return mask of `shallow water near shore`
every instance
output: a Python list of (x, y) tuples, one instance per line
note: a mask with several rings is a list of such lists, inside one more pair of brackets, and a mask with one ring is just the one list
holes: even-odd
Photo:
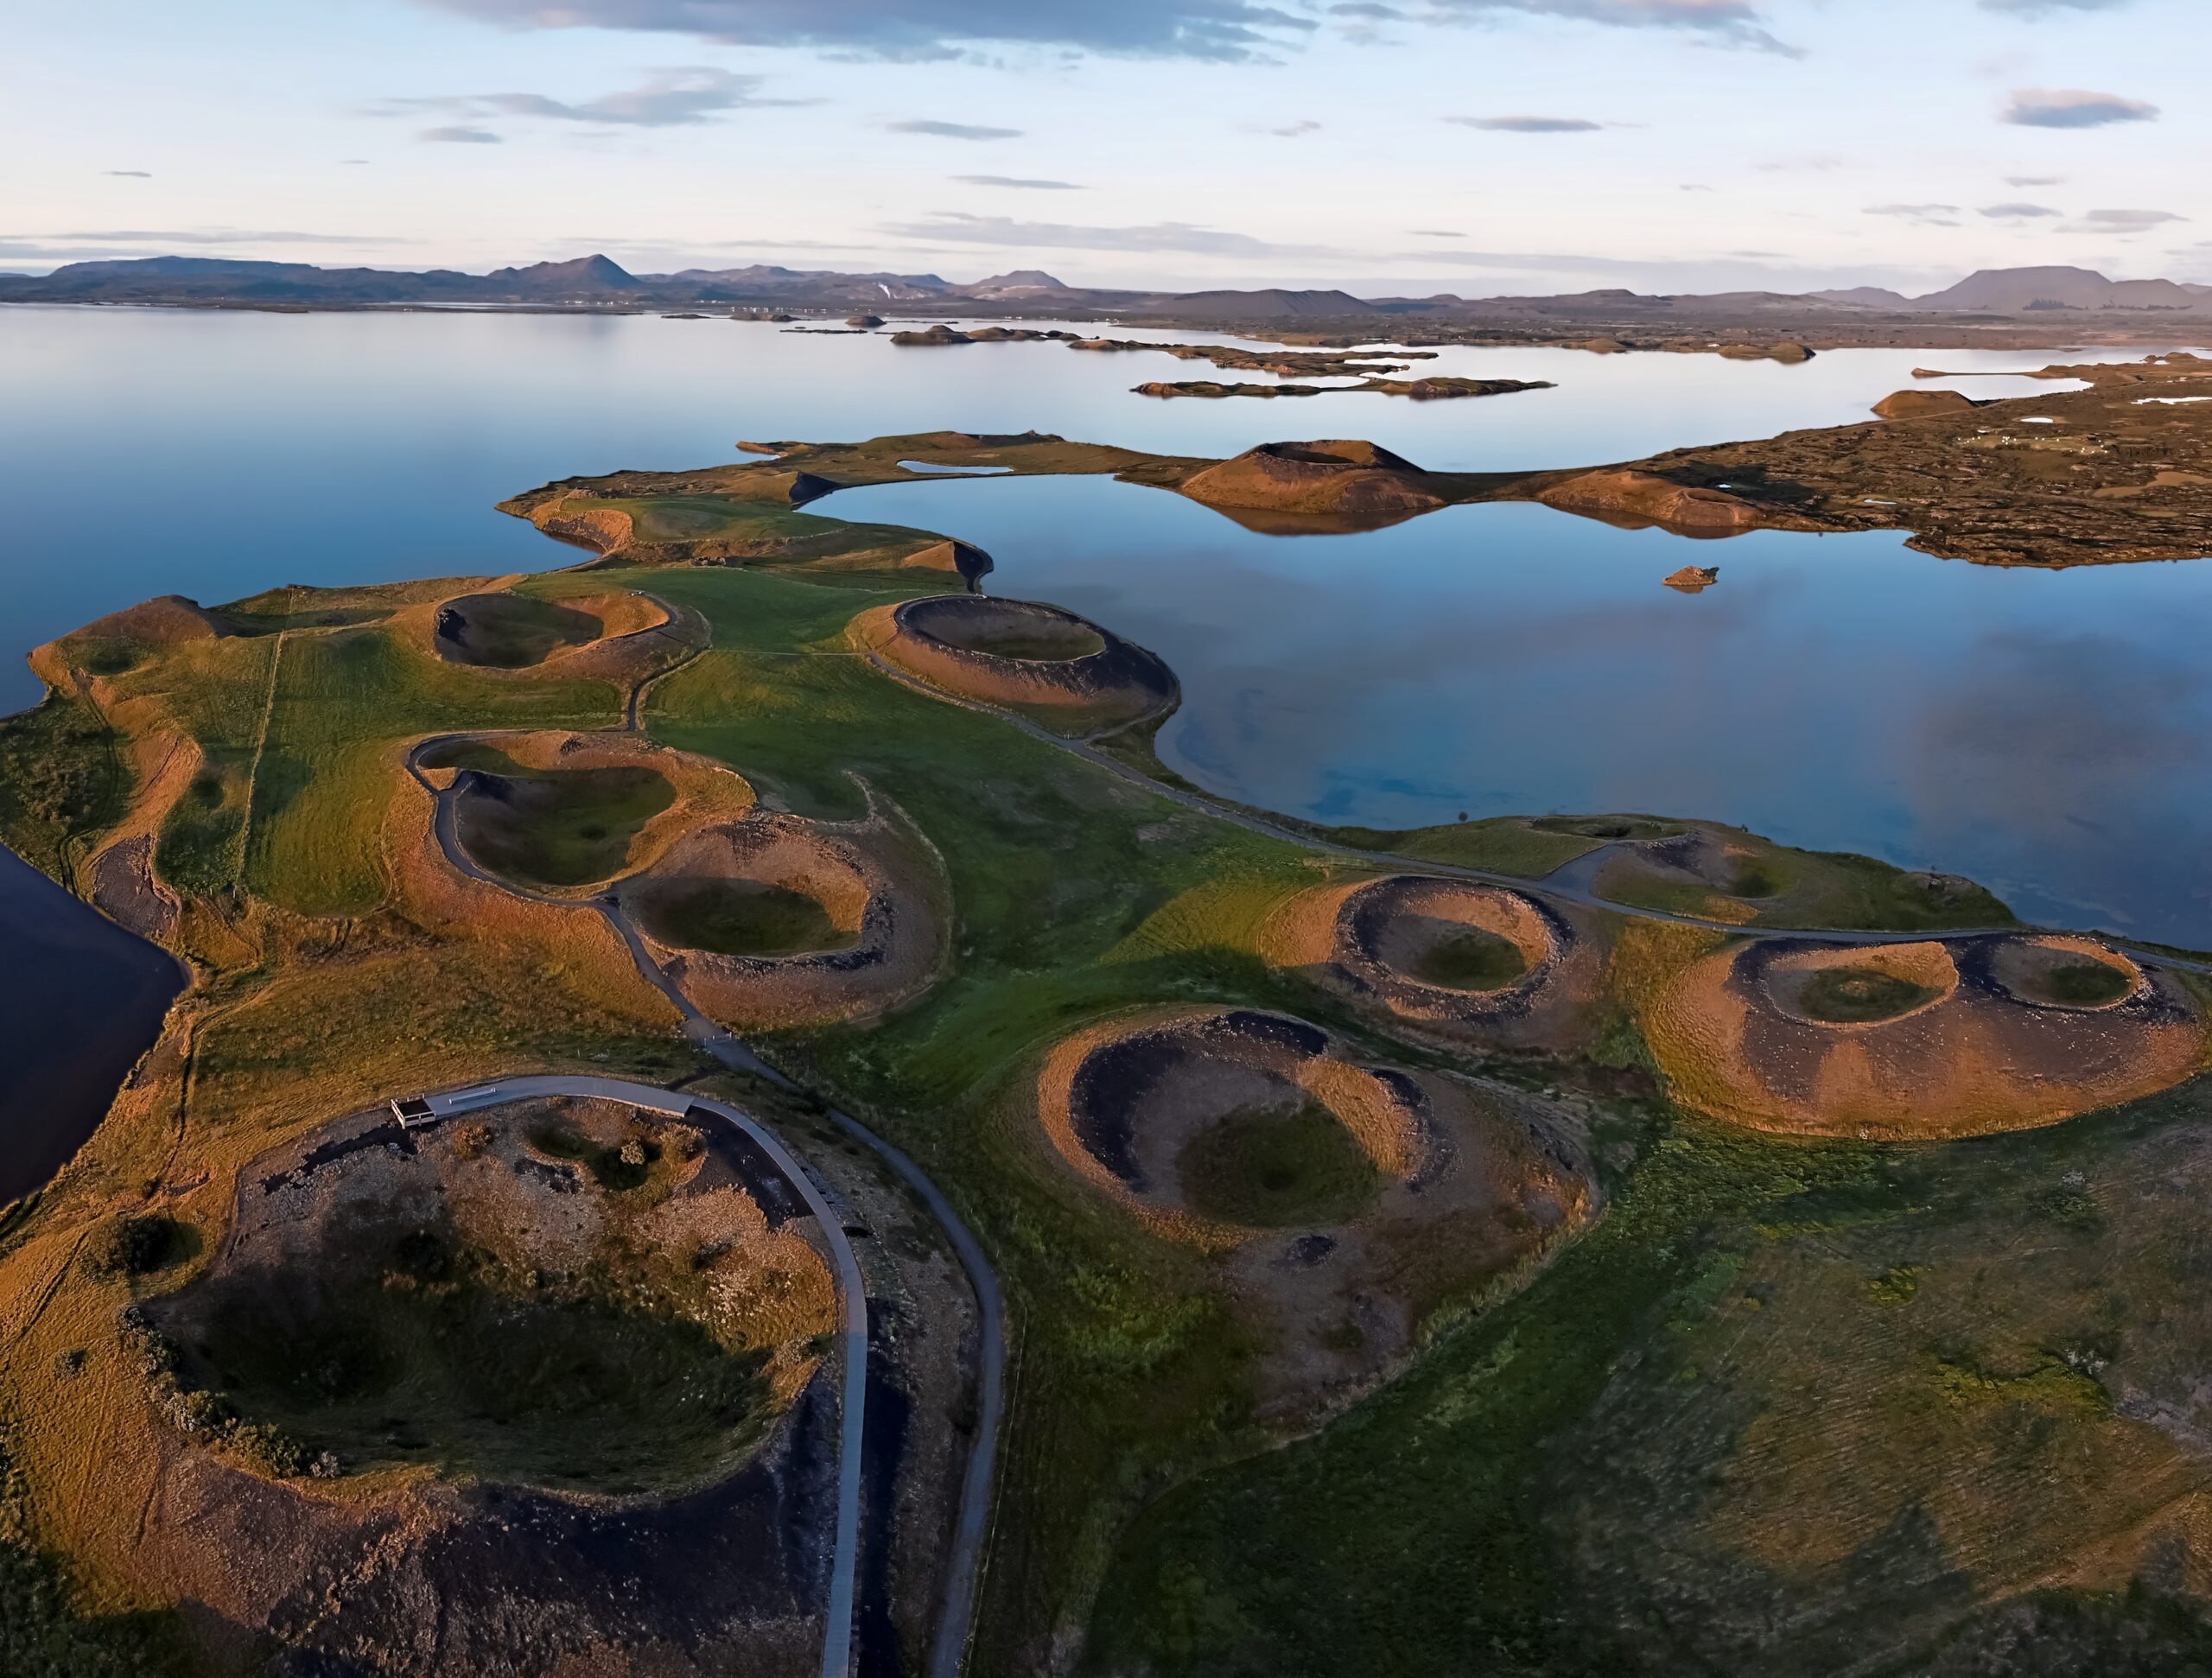
[[(1101, 480), (943, 479), (839, 494), (816, 512), (911, 524), (978, 543), (997, 556), (993, 592), (1058, 601), (1161, 652), (1181, 676), (1187, 702), (1160, 742), (1176, 769), (1224, 795), (1324, 820), (1396, 825), (1506, 810), (1643, 809), (1734, 820), (1783, 840), (1975, 875), (2032, 918), (2212, 946), (2212, 677), (2200, 657), (2212, 627), (2212, 569), (2192, 564), (2012, 573), (1926, 558), (1891, 536), (1817, 538), (1764, 533), (1719, 543), (1624, 531), (1527, 506), (1459, 508), (1363, 537), (1264, 538), (1173, 495)], [(819, 335), (719, 319), (0, 308), (0, 473), (11, 537), (0, 568), (0, 711), (37, 700), (24, 652), (99, 615), (162, 592), (216, 603), (270, 588), (549, 569), (572, 557), (492, 504), (543, 480), (621, 467), (683, 468), (737, 459), (737, 439), (846, 440), (923, 429), (1036, 430), (1160, 452), (1222, 455), (1280, 437), (1365, 436), (1439, 470), (1599, 464), (1666, 448), (1854, 421), (1923, 364), (1985, 374), (2145, 352), (1834, 351), (1803, 365), (1537, 349), (1445, 350), (1420, 372), (1554, 380), (1556, 390), (1429, 404), (1362, 394), (1269, 402), (1145, 399), (1129, 387), (1211, 371), (1155, 354), (1072, 353), (1056, 342), (901, 350), (880, 335)], [(174, 969), (8, 858), (0, 865), (0, 1198), (37, 1183), (86, 1135), (158, 1020)], [(1659, 582), (1684, 563), (1721, 567), (1717, 588), (1686, 597)], [(2012, 376), (1957, 383), (1983, 397), (2061, 388)], [(1204, 341), (1224, 334), (1112, 328), (1111, 336)]]

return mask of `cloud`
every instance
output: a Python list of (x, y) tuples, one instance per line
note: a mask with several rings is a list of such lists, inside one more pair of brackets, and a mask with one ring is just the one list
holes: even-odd
[[(765, 99), (756, 92), (764, 79), (706, 67), (677, 67), (652, 70), (640, 85), (578, 102), (563, 101), (535, 92), (508, 92), (390, 99), (371, 107), (371, 114), (381, 116), (448, 115), (465, 125), (503, 116), (616, 127), (652, 128), (696, 125), (737, 109), (806, 104), (812, 101)], [(460, 138), (460, 125), (439, 137)]]
[(1296, 119), (1282, 124), (1262, 127), (1250, 130), (1276, 137), (1296, 138), (1320, 130), (1324, 124), (1314, 119)]
[(1984, 10), (2031, 19), (2054, 16), (2067, 12), (2110, 11), (2129, 3), (2132, 0), (1977, 0)]
[(1442, 118), (1446, 123), (1483, 130), (1537, 134), (1575, 133), (1598, 131), (1605, 125), (1588, 119), (1529, 115), (1510, 115), (1489, 118), (1457, 116)]
[(462, 124), (435, 126), (419, 130), (416, 137), (422, 142), (441, 143), (499, 144), (503, 143), (500, 135), (482, 128)]
[(679, 33), (741, 46), (813, 48), (849, 57), (924, 62), (969, 55), (982, 47), (1025, 46), (1068, 48), (1109, 54), (1234, 61), (1268, 58), (1317, 29), (1313, 19), (1252, 0), (1052, 0), (1051, 4), (1014, 3), (1012, 0), (430, 0), (443, 9), (487, 22), (519, 28), (594, 28)]
[(1957, 218), (1961, 213), (1958, 206), (1946, 204), (1914, 204), (1893, 203), (1866, 207), (1863, 213), (1898, 219), (1915, 226), (1955, 227), (1960, 225)]
[(1409, 230), (1409, 236), (1428, 238), (1457, 239), (1466, 237), (1463, 232), (1443, 230), (1424, 229)]
[(1089, 189), (1079, 184), (1049, 179), (1014, 177), (992, 175), (963, 175), (952, 177), (957, 181), (969, 185), (1014, 189), (1063, 191)]
[(120, 178), (146, 179), (152, 178), (150, 172), (138, 169), (110, 169), (103, 172), (108, 176)]
[(2007, 202), (1981, 207), (1977, 213), (1986, 218), (1999, 219), (2024, 219), (2060, 216), (2063, 213), (2050, 207), (2027, 202)]
[(413, 244), (412, 240), (378, 236), (201, 226), (197, 228), (96, 230), (41, 235), (0, 236), (0, 259), (54, 262), (118, 259), (149, 255), (148, 246), (162, 252), (241, 246), (299, 245), (385, 246)]
[(2005, 182), (2008, 186), (2024, 188), (2063, 184), (2065, 177), (2052, 175), (2012, 175), (2005, 177)]
[(1660, 28), (1692, 31), (1719, 44), (1750, 48), (1793, 57), (1802, 55), (1800, 50), (1780, 41), (1765, 28), (1762, 10), (1748, 0), (1436, 0), (1436, 15), (1472, 18), (1510, 13), (1559, 18), (1611, 26)]
[(884, 124), (888, 131), (978, 142), (1020, 137), (1023, 130), (963, 124), (931, 119), (906, 119)]
[(1340, 3), (1331, 4), (1327, 9), (1331, 15), (1351, 17), (1370, 22), (1394, 22), (1405, 20), (1407, 14), (1396, 8), (1371, 0), (1343, 0)]
[(1334, 259), (1343, 253), (1331, 247), (1276, 244), (1239, 233), (1176, 222), (1118, 227), (1019, 221), (1008, 218), (938, 212), (925, 221), (889, 226), (882, 231), (899, 238), (1013, 249), (1046, 248), (1301, 259)]
[(2146, 232), (2157, 227), (2189, 219), (2183, 214), (2159, 209), (2107, 208), (2088, 211), (2065, 231), (2109, 234), (2125, 237)]
[(2056, 129), (2081, 129), (2156, 120), (2160, 113), (2158, 106), (2115, 94), (2080, 89), (2024, 89), (2014, 92), (2000, 118), (2007, 124)]

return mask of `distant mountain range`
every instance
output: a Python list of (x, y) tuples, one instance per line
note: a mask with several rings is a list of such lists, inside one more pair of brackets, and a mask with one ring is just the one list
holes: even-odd
[(1872, 286), (1806, 293), (1745, 292), (1664, 296), (1610, 289), (1565, 295), (1467, 298), (1453, 295), (1363, 300), (1340, 290), (1227, 289), (1181, 293), (1074, 288), (1039, 270), (1018, 270), (962, 285), (933, 274), (847, 273), (764, 266), (633, 275), (602, 254), (473, 274), (446, 269), (416, 272), (170, 256), (72, 264), (41, 276), (0, 276), (0, 302), (334, 308), (422, 305), (557, 308), (747, 307), (823, 311), (897, 306), (923, 312), (1154, 315), (1189, 321), (1343, 320), (1371, 315), (1637, 321), (1825, 317), (1833, 320), (1924, 314), (2033, 318), (2056, 314), (2212, 313), (2212, 288), (2162, 280), (2114, 281), (2088, 269), (2044, 267), (1982, 270), (1945, 289), (1916, 298)]

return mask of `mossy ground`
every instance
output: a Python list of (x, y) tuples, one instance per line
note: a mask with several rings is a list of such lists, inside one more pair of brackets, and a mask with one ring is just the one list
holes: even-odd
[(640, 921), (654, 936), (676, 945), (740, 957), (777, 957), (846, 948), (855, 942), (855, 935), (837, 925), (818, 900), (803, 893), (767, 883), (739, 880), (699, 881), (658, 895), (639, 911)]
[(960, 644), (972, 651), (1008, 659), (1066, 663), (1101, 651), (1105, 643), (1095, 632), (1071, 626), (1066, 632), (1057, 633), (1043, 630), (1015, 631), (963, 637)]
[(503, 768), (475, 768), (458, 802), (458, 825), (462, 842), (479, 865), (528, 886), (568, 887), (612, 878), (624, 871), (632, 842), (649, 820), (674, 804), (677, 791), (666, 777), (649, 766), (620, 766), (571, 770), (525, 770), (508, 760)]
[(1528, 963), (1521, 950), (1508, 939), (1477, 928), (1462, 928), (1449, 933), (1419, 952), (1407, 965), (1411, 976), (1424, 982), (1450, 988), (1477, 992), (1496, 990), (1514, 982), (1527, 972)]
[(2128, 993), (2133, 982), (2131, 976), (2109, 963), (2089, 959), (2054, 967), (2043, 976), (2038, 989), (2044, 1000), (2070, 1006), (2099, 1006), (2118, 1001)]
[(1316, 1103), (1307, 1102), (1286, 1109), (1254, 1109), (1225, 1115), (1195, 1135), (1179, 1152), (1176, 1168), (1183, 1200), (1194, 1212), (1228, 1223), (1263, 1229), (1327, 1225), (1349, 1221), (1374, 1200), (1379, 1180), (1375, 1167), (1334, 1115)]
[(537, 664), (563, 647), (583, 645), (601, 636), (601, 622), (587, 613), (527, 594), (477, 595), (454, 611), (466, 619), (461, 635), (454, 649), (462, 662), (501, 669), (518, 669)]
[(1808, 979), (1796, 998), (1800, 1009), (1812, 1019), (1839, 1024), (1867, 1023), (1896, 1017), (1919, 1005), (1934, 994), (1929, 988), (1904, 978), (1869, 968), (1845, 966), (1822, 969)]

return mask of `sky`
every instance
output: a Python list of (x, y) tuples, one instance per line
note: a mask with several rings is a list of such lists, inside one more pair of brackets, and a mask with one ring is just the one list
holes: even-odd
[(9, 97), (0, 107), (0, 270), (37, 273), (69, 261), (169, 253), (467, 270), (601, 251), (639, 273), (753, 264), (976, 277), (1020, 267), (1101, 286), (1340, 285), (1358, 292), (1478, 296), (1622, 286), (1654, 292), (1879, 284), (1932, 290), (1978, 267), (2072, 263), (2120, 276), (2212, 281), (2212, 109), (2198, 94), (2212, 27), (2204, 0), (78, 0), (10, 9)]

